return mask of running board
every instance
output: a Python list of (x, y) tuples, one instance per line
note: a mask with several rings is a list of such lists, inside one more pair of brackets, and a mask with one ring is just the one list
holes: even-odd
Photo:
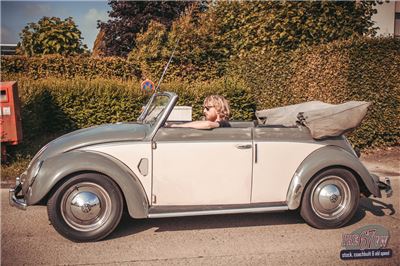
[(154, 207), (150, 208), (148, 218), (161, 218), (174, 217), (193, 216), (212, 215), (229, 214), (252, 213), (258, 213), (280, 211), (284, 211), (289, 210), (287, 205), (281, 205), (279, 206), (256, 207), (236, 208), (229, 208), (221, 209), (223, 208), (211, 209), (207, 208), (203, 210), (197, 210), (177, 211), (173, 211), (172, 207), (169, 211), (164, 207)]

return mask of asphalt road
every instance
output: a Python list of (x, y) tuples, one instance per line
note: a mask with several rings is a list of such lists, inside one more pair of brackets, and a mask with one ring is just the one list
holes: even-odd
[[(393, 197), (380, 199), (362, 199), (359, 209), (350, 224), (343, 228), (331, 230), (317, 230), (307, 225), (297, 212), (286, 212), (263, 214), (248, 214), (136, 220), (124, 218), (113, 234), (103, 241), (92, 243), (75, 243), (61, 237), (48, 222), (46, 208), (42, 206), (29, 207), (25, 212), (8, 206), (8, 193), (6, 189), (1, 189), (1, 265), (39, 264), (62, 265), (176, 265), (288, 265), (336, 265), (340, 264), (373, 265), (400, 265), (400, 202), (399, 198), (400, 184), (400, 176), (392, 177), (394, 192)], [(387, 246), (393, 250), (393, 257), (388, 259), (367, 259), (354, 261), (342, 261), (339, 256), (341, 249), (342, 235), (350, 233), (364, 225), (378, 224), (389, 230), (391, 237)]]

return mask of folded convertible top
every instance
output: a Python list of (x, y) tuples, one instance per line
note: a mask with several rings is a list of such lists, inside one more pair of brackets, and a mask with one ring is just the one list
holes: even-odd
[(258, 111), (256, 111), (256, 116), (260, 125), (273, 125), (294, 126), (298, 124), (306, 126), (310, 131), (313, 138), (318, 139), (334, 136), (338, 136), (350, 131), (358, 127), (365, 116), (367, 112), (367, 108), (372, 103), (361, 101), (352, 101), (337, 105), (324, 103), (319, 101), (312, 101), (299, 104)]

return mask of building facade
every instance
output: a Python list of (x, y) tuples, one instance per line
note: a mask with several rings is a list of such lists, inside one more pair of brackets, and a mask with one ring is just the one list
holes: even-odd
[(400, 37), (400, 1), (391, 1), (389, 2), (385, 2), (376, 6), (377, 12), (372, 18), (375, 22), (375, 26), (380, 27), (377, 31), (377, 36), (391, 36)]

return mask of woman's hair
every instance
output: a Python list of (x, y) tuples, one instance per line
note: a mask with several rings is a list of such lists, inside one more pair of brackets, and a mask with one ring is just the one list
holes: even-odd
[(225, 120), (229, 120), (230, 114), (230, 109), (228, 101), (222, 96), (218, 95), (211, 95), (207, 97), (206, 97), (204, 101), (204, 106), (213, 106), (216, 110), (220, 117)]

